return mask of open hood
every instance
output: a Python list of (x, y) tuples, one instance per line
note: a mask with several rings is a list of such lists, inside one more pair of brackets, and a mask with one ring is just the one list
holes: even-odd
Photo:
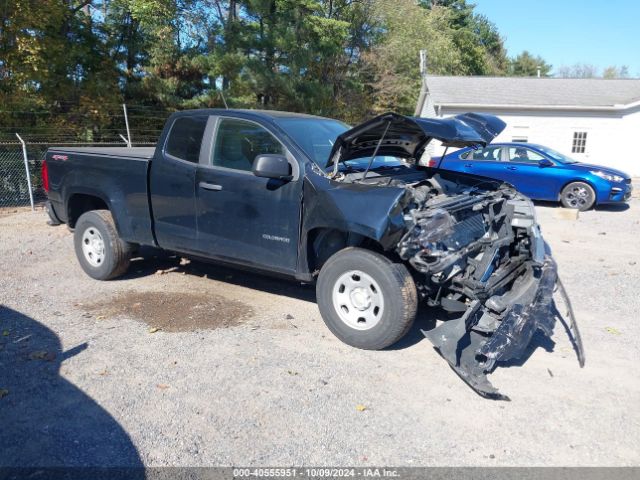
[(381, 156), (395, 156), (405, 158), (419, 158), (430, 141), (434, 138), (441, 141), (445, 146), (460, 147), (475, 145), (486, 146), (505, 128), (506, 124), (496, 116), (473, 113), (467, 113), (447, 118), (429, 118), (409, 117), (394, 113), (386, 113), (358, 125), (338, 136), (332, 149), (327, 163), (327, 167), (339, 162), (373, 155), (380, 139), (385, 134), (377, 154)]

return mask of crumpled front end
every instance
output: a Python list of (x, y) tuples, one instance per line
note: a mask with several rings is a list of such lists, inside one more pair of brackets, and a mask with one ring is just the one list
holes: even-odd
[(558, 290), (568, 308), (569, 325), (564, 324), (576, 348), (581, 366), (585, 363), (582, 346), (569, 301), (558, 279), (556, 265), (536, 223), (533, 204), (507, 185), (495, 191), (465, 190), (456, 195), (442, 195), (428, 185), (415, 188), (413, 208), (407, 210), (405, 220), (410, 227), (398, 246), (398, 254), (418, 271), (419, 292), (431, 306), (437, 305), (458, 318), (446, 321), (432, 330), (423, 332), (461, 378), (483, 397), (509, 399), (494, 388), (486, 377), (498, 364), (520, 358), (524, 355), (536, 331), (551, 337), (557, 318), (565, 322), (555, 306), (554, 293)]

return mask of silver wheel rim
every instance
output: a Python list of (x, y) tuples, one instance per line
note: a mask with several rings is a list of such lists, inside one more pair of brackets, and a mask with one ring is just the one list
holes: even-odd
[(368, 330), (376, 326), (381, 319), (384, 311), (384, 298), (378, 283), (369, 275), (361, 271), (351, 270), (341, 275), (334, 284), (332, 298), (334, 307), (340, 319), (349, 327), (358, 330)]
[(584, 186), (579, 185), (575, 185), (570, 188), (565, 194), (565, 198), (568, 205), (569, 205), (573, 208), (581, 208), (586, 206), (591, 203), (591, 194), (588, 189)]
[(105, 256), (105, 248), (103, 239), (100, 233), (96, 228), (91, 226), (84, 230), (82, 237), (82, 251), (85, 258), (90, 265), (97, 268), (103, 264)]

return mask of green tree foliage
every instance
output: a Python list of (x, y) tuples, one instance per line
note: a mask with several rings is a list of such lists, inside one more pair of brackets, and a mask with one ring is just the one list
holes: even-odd
[(391, 110), (397, 110), (409, 114), (413, 109), (420, 89), (419, 52), (422, 48), (428, 51), (428, 70), (434, 74), (452, 74), (465, 71), (461, 52), (456, 48), (452, 48), (454, 32), (451, 11), (440, 8), (429, 10), (420, 7), (411, 0), (397, 0), (393, 3), (382, 1), (378, 2), (375, 9), (376, 23), (382, 31), (381, 40), (363, 55), (365, 69), (370, 75), (368, 84), (372, 92), (372, 110), (376, 113)]
[[(352, 122), (382, 110), (412, 111), (420, 88), (419, 50), (427, 49), (429, 74), (478, 75), (530, 74), (520, 56), (509, 63), (499, 31), (487, 18), (474, 12), (474, 6), (463, 0), (151, 0), (0, 0), (0, 134), (17, 126), (39, 128), (44, 132), (67, 130), (78, 139), (93, 140), (116, 137), (123, 120), (113, 116), (124, 102), (164, 114), (177, 109), (200, 107), (235, 107), (284, 109), (337, 117)], [(160, 122), (142, 114), (134, 118), (134, 127), (157, 131)]]
[(629, 78), (629, 71), (628, 66), (623, 66), (617, 67), (619, 66), (610, 66), (605, 68), (602, 75), (603, 78), (608, 79)]
[(509, 61), (509, 74), (513, 76), (537, 76), (539, 68), (541, 77), (549, 77), (552, 67), (552, 66), (544, 61), (544, 59), (539, 56), (534, 56), (527, 51), (524, 51)]

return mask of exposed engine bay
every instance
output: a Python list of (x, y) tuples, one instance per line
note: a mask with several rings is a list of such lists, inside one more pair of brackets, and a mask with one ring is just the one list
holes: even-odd
[[(481, 395), (492, 398), (509, 399), (494, 388), (485, 376), (500, 362), (522, 357), (536, 330), (550, 337), (558, 316), (552, 297), (558, 282), (556, 266), (540, 233), (532, 202), (507, 185), (482, 189), (482, 184), (462, 183), (446, 179), (438, 173), (416, 181), (414, 175), (374, 175), (366, 180), (366, 183), (381, 186), (405, 187), (409, 199), (404, 210), (406, 231), (396, 247), (397, 255), (412, 266), (419, 294), (431, 306), (439, 306), (455, 319), (447, 320), (433, 330), (423, 332), (457, 373)], [(571, 311), (571, 331), (581, 365), (584, 360), (579, 334)], [(344, 176), (343, 181), (355, 181), (354, 176)]]
[[(420, 167), (418, 161), (433, 138), (446, 147), (487, 146), (507, 125), (497, 117), (484, 114), (469, 113), (446, 118), (420, 118), (388, 113), (369, 120), (338, 136), (325, 167), (334, 181), (355, 186), (352, 191), (367, 191), (365, 185), (396, 191), (398, 197), (386, 214), (386, 223), (379, 237), (383, 249), (393, 252), (409, 266), (420, 296), (431, 306), (439, 306), (451, 317), (424, 334), (460, 377), (482, 396), (507, 400), (486, 378), (499, 361), (504, 362), (522, 357), (537, 330), (550, 338), (557, 319), (562, 322), (573, 343), (580, 365), (584, 365), (584, 352), (569, 300), (557, 275), (557, 267), (540, 232), (532, 202), (508, 185), (486, 178)], [(568, 324), (555, 306), (555, 292), (567, 308)], [(388, 162), (385, 156), (403, 161)]]

